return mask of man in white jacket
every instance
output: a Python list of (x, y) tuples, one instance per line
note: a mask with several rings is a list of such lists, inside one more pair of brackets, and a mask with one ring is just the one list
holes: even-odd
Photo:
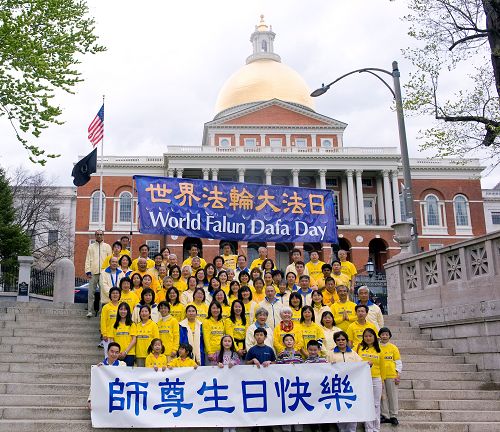
[(103, 241), (104, 232), (98, 229), (95, 233), (95, 242), (89, 245), (86, 256), (85, 265), (85, 271), (86, 275), (89, 280), (88, 295), (88, 312), (87, 317), (91, 317), (95, 315), (94, 306), (95, 292), (99, 281), (102, 265), (104, 260), (107, 256), (112, 254), (111, 246)]
[(358, 297), (359, 301), (356, 303), (359, 305), (363, 305), (368, 306), (369, 310), (367, 315), (366, 320), (370, 322), (376, 326), (378, 330), (384, 326), (384, 319), (380, 307), (373, 303), (370, 299), (370, 289), (366, 286), (362, 286), (358, 288)]
[(259, 307), (264, 309), (268, 311), (267, 324), (270, 328), (272, 332), (275, 327), (279, 324), (281, 320), (280, 313), (284, 306), (282, 302), (276, 296), (276, 291), (273, 284), (269, 286), (266, 286), (265, 292), (266, 296), (264, 300), (259, 303)]
[(118, 258), (114, 256), (110, 260), (110, 265), (106, 269), (102, 270), (99, 283), (100, 289), (100, 301), (102, 305), (109, 303), (109, 292), (112, 287), (119, 287), (120, 280), (124, 277), (124, 273), (118, 267)]

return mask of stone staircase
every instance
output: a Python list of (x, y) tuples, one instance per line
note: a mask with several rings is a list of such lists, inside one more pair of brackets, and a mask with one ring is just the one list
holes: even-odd
[[(48, 303), (8, 303), (0, 300), (0, 432), (80, 432), (92, 430), (89, 413), (86, 407), (90, 379), (89, 367), (102, 359), (102, 350), (97, 348), (98, 336), (98, 322), (97, 318), (87, 319), (81, 305), (55, 305)], [(486, 432), (500, 431), (500, 385), (493, 384), (488, 373), (479, 372), (474, 364), (466, 364), (463, 356), (454, 356), (452, 350), (441, 346), (441, 342), (429, 340), (430, 336), (421, 334), (419, 329), (412, 328), (398, 317), (386, 317), (386, 323), (393, 331), (393, 341), (400, 347), (404, 365), (403, 378), (400, 387), (400, 426), (396, 429), (390, 425), (383, 425), (382, 431), (397, 430), (401, 432), (420, 431)]]

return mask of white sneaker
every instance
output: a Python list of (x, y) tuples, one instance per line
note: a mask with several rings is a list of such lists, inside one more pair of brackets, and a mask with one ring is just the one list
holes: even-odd
[(89, 311), (86, 316), (88, 318), (94, 317), (93, 316), (94, 314), (93, 313)]

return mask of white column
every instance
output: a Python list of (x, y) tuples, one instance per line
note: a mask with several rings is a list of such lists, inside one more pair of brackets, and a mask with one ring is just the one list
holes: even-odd
[(209, 180), (209, 178), (210, 168), (202, 168), (203, 178), (203, 180)]
[(235, 133), (234, 138), (235, 136), (235, 147), (239, 147), (240, 145), (240, 135), (239, 133)]
[(299, 177), (300, 169), (294, 168), (292, 170), (291, 168), (292, 178), (292, 185), (295, 187), (299, 187)]
[(313, 148), (317, 148), (317, 135), (315, 134), (311, 134), (312, 149)]
[(213, 133), (209, 133), (209, 138), (210, 144), (211, 146), (215, 146), (215, 134)]
[(353, 178), (353, 170), (349, 169), (350, 170), (346, 170), (347, 179), (347, 183), (349, 207), (349, 225), (356, 225), (357, 221), (355, 201), (355, 194)]
[(237, 169), (239, 178), (238, 182), (245, 182), (245, 168), (239, 168)]
[(356, 170), (356, 179), (357, 199), (358, 221), (358, 225), (365, 225), (364, 209), (364, 205), (362, 185), (362, 170)]
[(401, 222), (401, 209), (399, 196), (400, 194), (399, 189), (398, 176), (398, 172), (397, 170), (395, 171), (391, 171), (392, 179), (393, 194), (394, 210), (395, 218), (395, 222)]
[(286, 147), (290, 147), (291, 145), (291, 134), (286, 134)]
[(389, 226), (393, 224), (394, 222), (392, 204), (390, 183), (389, 180), (389, 170), (382, 170), (383, 177), (384, 193), (385, 211), (386, 225)]
[(176, 174), (177, 178), (182, 178), (183, 172), (183, 168), (177, 168), (176, 170)]
[(326, 189), (326, 175), (327, 169), (320, 169), (318, 170), (320, 183), (319, 186), (320, 189)]
[(265, 174), (265, 184), (270, 185), (272, 184), (272, 168), (267, 168), (264, 170)]
[(376, 179), (377, 195), (377, 213), (378, 219), (380, 224), (383, 219), (385, 225), (384, 207), (382, 178), (379, 174)]
[(212, 180), (217, 180), (218, 178), (217, 179), (219, 169), (217, 168), (211, 168), (212, 174)]
[(341, 224), (348, 224), (350, 223), (349, 218), (348, 195), (347, 188), (347, 181), (345, 176), (341, 174), (340, 178), (341, 182), (342, 200), (342, 215)]
[(167, 168), (167, 176), (170, 177), (174, 177), (175, 170), (173, 168), (169, 168), (168, 170)]
[(264, 134), (260, 134), (260, 145), (261, 147), (265, 147), (266, 146), (266, 142), (265, 139), (266, 135)]

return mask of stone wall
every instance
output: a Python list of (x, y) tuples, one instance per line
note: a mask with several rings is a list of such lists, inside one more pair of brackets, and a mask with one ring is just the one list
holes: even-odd
[(455, 353), (465, 355), (468, 361), (476, 363), (481, 370), (491, 371), (495, 381), (500, 381), (500, 231), (433, 251), (405, 257), (394, 257), (385, 265), (388, 285), (388, 305), (390, 314), (400, 314), (414, 326), (418, 326), (431, 335), (433, 340), (441, 340), (444, 347), (453, 348)]

